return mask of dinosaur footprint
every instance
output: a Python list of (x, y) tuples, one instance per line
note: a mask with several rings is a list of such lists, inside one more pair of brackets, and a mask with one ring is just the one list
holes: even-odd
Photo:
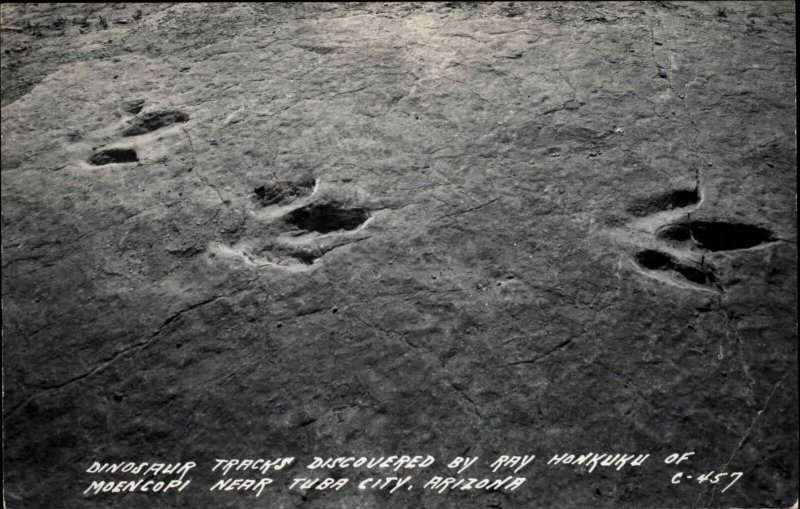
[[(135, 115), (119, 133), (116, 127), (110, 127), (103, 131), (108, 132), (113, 129), (116, 134), (122, 137), (131, 137), (146, 134), (177, 123), (183, 123), (189, 120), (189, 115), (179, 110), (165, 110), (149, 112), (138, 115), (144, 106), (144, 100), (134, 100), (122, 104), (122, 111)], [(102, 166), (112, 164), (134, 163), (139, 161), (139, 157), (135, 148), (128, 147), (114, 147), (96, 151), (89, 157), (88, 162), (94, 166)], [(102, 131), (99, 136), (104, 136)], [(80, 139), (81, 135), (75, 138)]]
[(357, 233), (372, 219), (372, 211), (368, 208), (354, 207), (338, 201), (319, 198), (321, 182), (307, 177), (294, 181), (283, 181), (257, 187), (253, 191), (249, 204), (249, 215), (259, 223), (271, 223), (283, 231), (260, 240), (256, 238), (243, 238), (230, 246), (220, 243), (213, 243), (209, 249), (210, 257), (236, 258), (250, 266), (278, 268), (293, 272), (300, 272), (314, 269), (319, 266), (318, 259), (334, 249), (367, 239)]
[(686, 288), (724, 292), (718, 281), (717, 269), (706, 260), (711, 253), (755, 248), (778, 240), (768, 228), (737, 222), (702, 220), (691, 220), (691, 213), (701, 206), (702, 197), (698, 189), (672, 191), (636, 201), (628, 208), (628, 212), (639, 218), (634, 222), (634, 226), (651, 234), (664, 247), (643, 249), (635, 254), (634, 261), (643, 274)]

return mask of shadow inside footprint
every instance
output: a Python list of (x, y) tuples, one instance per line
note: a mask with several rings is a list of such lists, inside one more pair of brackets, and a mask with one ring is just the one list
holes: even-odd
[(771, 232), (767, 228), (741, 223), (706, 221), (697, 220), (670, 224), (663, 227), (657, 232), (657, 237), (666, 240), (678, 242), (693, 241), (698, 247), (713, 252), (752, 248), (762, 244), (772, 242), (776, 240)]
[(94, 153), (89, 159), (90, 164), (97, 166), (118, 163), (127, 163), (139, 161), (136, 150), (126, 148), (112, 148)]
[(697, 188), (691, 189), (676, 190), (637, 200), (628, 208), (628, 212), (637, 217), (644, 217), (658, 212), (686, 207), (699, 203), (700, 197)]
[(122, 109), (126, 112), (134, 115), (139, 113), (143, 109), (145, 102), (144, 98), (137, 100), (133, 100), (123, 103)]
[(172, 124), (186, 122), (190, 119), (186, 113), (176, 110), (166, 110), (146, 113), (133, 119), (128, 127), (122, 131), (122, 136), (134, 136), (148, 133)]
[(674, 242), (684, 242), (689, 241), (692, 239), (690, 227), (687, 223), (676, 223), (674, 224), (669, 224), (659, 228), (656, 234), (657, 238)]
[(257, 203), (263, 207), (279, 204), (287, 204), (299, 198), (305, 197), (311, 194), (315, 185), (315, 180), (311, 177), (307, 177), (295, 182), (284, 181), (269, 185), (262, 185), (254, 189), (254, 198)]
[(322, 253), (318, 252), (302, 250), (294, 250), (287, 255), (297, 260), (305, 265), (313, 265), (316, 260), (322, 256)]
[(680, 261), (664, 253), (654, 250), (645, 250), (636, 254), (636, 262), (643, 268), (650, 270), (666, 272), (676, 274), (693, 283), (709, 286), (714, 284), (717, 280), (715, 272), (711, 267), (706, 265), (695, 267)]
[(334, 203), (310, 205), (294, 210), (287, 215), (287, 222), (303, 230), (324, 233), (340, 230), (354, 230), (364, 223), (370, 216), (368, 209), (360, 208), (346, 208)]

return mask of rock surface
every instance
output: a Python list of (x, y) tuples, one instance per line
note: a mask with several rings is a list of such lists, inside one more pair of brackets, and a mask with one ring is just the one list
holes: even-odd
[[(791, 2), (555, 4), (449, 2), (445, 4), (14, 4), (2, 6), (2, 247), (5, 461), (5, 495), (9, 509), (99, 507), (790, 507), (798, 495), (795, 11)], [(672, 468), (594, 472), (539, 468), (516, 493), (308, 491), (277, 488), (260, 498), (199, 490), (167, 495), (84, 495), (88, 463), (103, 459), (212, 461), (215, 457), (413, 454), (492, 456), (515, 451), (536, 453), (538, 462), (560, 452), (697, 453), (693, 468), (746, 473), (733, 488), (669, 483)]]

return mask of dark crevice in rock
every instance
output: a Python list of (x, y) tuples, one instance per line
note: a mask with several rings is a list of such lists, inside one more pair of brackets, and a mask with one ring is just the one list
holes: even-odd
[(165, 111), (151, 112), (140, 116), (132, 120), (130, 126), (123, 130), (122, 136), (133, 136), (148, 133), (173, 124), (186, 122), (190, 119), (187, 114), (177, 110), (167, 110)]
[(697, 188), (691, 190), (687, 189), (671, 191), (635, 201), (629, 208), (628, 212), (637, 217), (643, 217), (657, 212), (687, 207), (698, 203), (700, 199), (699, 193)]
[(297, 46), (308, 51), (323, 55), (333, 53), (337, 50), (332, 47), (316, 46)]
[(314, 178), (308, 177), (295, 182), (284, 181), (269, 185), (263, 185), (255, 188), (253, 192), (255, 200), (259, 205), (264, 206), (289, 203), (299, 198), (310, 195), (315, 185)]
[(97, 166), (118, 163), (127, 163), (139, 161), (136, 151), (132, 149), (122, 148), (113, 148), (98, 152), (92, 155), (89, 160), (90, 163)]
[(752, 248), (767, 243), (777, 240), (769, 229), (761, 227), (742, 223), (728, 222), (706, 221), (697, 220), (671, 224), (664, 227), (657, 232), (657, 237), (667, 240), (681, 242), (692, 240), (701, 248), (713, 252)]
[(650, 270), (676, 273), (691, 282), (702, 285), (713, 285), (717, 280), (716, 274), (712, 268), (704, 264), (699, 267), (695, 267), (681, 262), (666, 254), (655, 250), (645, 250), (636, 254), (636, 262), (643, 268)]
[(191, 246), (183, 249), (178, 249), (166, 250), (171, 254), (180, 258), (189, 258), (197, 255), (203, 252), (203, 249), (195, 246)]
[(340, 230), (354, 230), (366, 221), (369, 217), (369, 210), (362, 208), (345, 208), (336, 204), (320, 204), (318, 205), (311, 205), (297, 209), (288, 214), (287, 222), (303, 230), (324, 233)]

